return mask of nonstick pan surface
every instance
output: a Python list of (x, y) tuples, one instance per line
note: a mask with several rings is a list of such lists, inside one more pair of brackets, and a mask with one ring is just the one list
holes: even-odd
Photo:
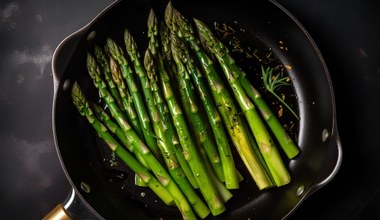
[[(284, 115), (282, 121), (293, 125), (291, 132), (301, 150), (301, 154), (291, 161), (286, 160), (292, 179), (291, 183), (283, 187), (260, 191), (248, 174), (241, 184), (241, 188), (233, 191), (234, 197), (226, 203), (227, 211), (219, 216), (207, 219), (280, 219), (288, 216), (310, 195), (329, 182), (339, 169), (342, 154), (336, 124), (334, 95), (327, 68), (317, 47), (307, 32), (293, 16), (277, 3), (273, 1), (259, 1), (249, 2), (231, 1), (227, 2), (213, 1), (173, 1), (172, 5), (186, 16), (193, 17), (203, 21), (211, 27), (221, 24), (227, 24), (239, 32), (238, 38), (243, 45), (270, 54), (277, 62), (288, 67), (286, 73), (292, 78), (292, 87), (285, 91), (300, 117), (300, 122), (294, 122), (290, 115)], [(140, 48), (145, 50), (147, 45), (146, 24), (149, 11), (152, 7), (160, 20), (167, 2), (161, 1), (115, 1), (86, 26), (66, 38), (57, 48), (52, 61), (54, 75), (55, 91), (53, 110), (53, 124), (56, 147), (64, 170), (77, 195), (96, 216), (107, 219), (178, 219), (180, 215), (176, 208), (168, 207), (160, 202), (148, 189), (134, 186), (134, 175), (108, 149), (85, 119), (81, 117), (72, 103), (70, 93), (72, 84), (77, 81), (84, 90), (88, 98), (98, 102), (98, 95), (87, 72), (85, 61), (87, 51), (92, 51), (95, 44), (104, 45), (106, 37), (110, 37), (122, 44), (123, 31), (128, 28), (135, 38)], [(241, 64), (245, 67), (250, 79), (254, 83), (261, 83), (257, 73), (258, 67), (242, 58)], [(240, 162), (240, 168), (243, 175), (247, 174)]]

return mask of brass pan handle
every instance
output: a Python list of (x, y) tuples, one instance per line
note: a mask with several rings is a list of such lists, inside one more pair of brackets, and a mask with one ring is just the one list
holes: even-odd
[(48, 213), (42, 220), (71, 220), (70, 214), (65, 209), (63, 204), (58, 204), (55, 208)]

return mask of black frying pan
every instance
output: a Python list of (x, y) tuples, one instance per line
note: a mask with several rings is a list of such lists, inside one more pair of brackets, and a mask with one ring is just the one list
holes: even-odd
[[(212, 26), (215, 20), (219, 23), (236, 24), (245, 29), (244, 41), (253, 47), (270, 48), (279, 61), (292, 67), (288, 72), (292, 80), (296, 97), (295, 106), (301, 118), (296, 131), (297, 142), (301, 149), (301, 154), (295, 159), (287, 162), (292, 178), (291, 183), (283, 187), (262, 191), (258, 191), (253, 181), (247, 178), (242, 182), (241, 189), (234, 191), (234, 197), (227, 204), (227, 212), (217, 217), (212, 217), (208, 219), (280, 219), (288, 217), (307, 197), (329, 182), (337, 172), (341, 163), (342, 153), (336, 123), (333, 89), (326, 66), (318, 49), (309, 35), (297, 20), (287, 11), (274, 1), (237, 2), (173, 0), (173, 6), (185, 15), (195, 17)], [(57, 48), (53, 58), (54, 87), (55, 91), (53, 110), (53, 127), (56, 146), (62, 165), (73, 188), (73, 193), (70, 198), (79, 197), (79, 200), (68, 199), (59, 210), (63, 212), (69, 212), (76, 209), (69, 206), (73, 203), (83, 204), (96, 218), (115, 219), (176, 219), (180, 216), (176, 208), (167, 207), (159, 202), (148, 190), (133, 186), (133, 174), (110, 154), (89, 125), (78, 113), (71, 101), (70, 92), (73, 82), (78, 81), (88, 97), (96, 99), (97, 95), (86, 69), (85, 60), (87, 51), (93, 49), (94, 44), (103, 45), (107, 36), (121, 43), (125, 27), (133, 33), (140, 47), (144, 49), (147, 44), (146, 29), (146, 20), (150, 9), (154, 7), (157, 17), (161, 16), (167, 1), (130, 0), (115, 2), (102, 12), (88, 25), (65, 39)], [(285, 43), (287, 51), (279, 48), (278, 42)], [(72, 218), (84, 212), (79, 213), (71, 212)], [(252, 81), (258, 80), (252, 77)]]

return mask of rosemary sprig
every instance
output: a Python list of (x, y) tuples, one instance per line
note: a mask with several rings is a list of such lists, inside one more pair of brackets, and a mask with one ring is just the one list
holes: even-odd
[(287, 103), (278, 95), (277, 96), (276, 90), (284, 86), (288, 86), (290, 85), (288, 76), (283, 76), (282, 72), (276, 75), (273, 75), (273, 68), (269, 67), (266, 68), (266, 69), (262, 66), (261, 65), (263, 83), (265, 87), (266, 90), (268, 91), (278, 99), (293, 115), (299, 121), (299, 117)]

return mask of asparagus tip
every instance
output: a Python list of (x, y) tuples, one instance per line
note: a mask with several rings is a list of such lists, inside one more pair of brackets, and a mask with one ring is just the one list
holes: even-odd
[(106, 42), (107, 48), (108, 46), (109, 51), (111, 54), (116, 53), (117, 49), (117, 47), (115, 41), (110, 38), (107, 38)]
[(171, 1), (169, 1), (165, 9), (164, 15), (165, 19), (165, 21), (168, 27), (171, 27), (172, 26), (173, 12), (173, 7)]
[(157, 20), (155, 13), (153, 9), (151, 9), (148, 16), (148, 27), (152, 28), (152, 27), (156, 26)]
[(154, 63), (153, 62), (153, 56), (151, 51), (148, 47), (148, 49), (146, 49), (144, 57), (144, 65), (146, 69), (148, 74), (152, 71)]
[(81, 115), (83, 116), (85, 115), (83, 111), (85, 103), (85, 100), (84, 95), (77, 81), (75, 81), (72, 88), (71, 94), (73, 102), (73, 103), (76, 107)]
[(139, 58), (139, 54), (137, 48), (137, 44), (134, 38), (131, 33), (128, 29), (125, 29), (124, 36), (124, 41), (126, 48), (127, 51), (130, 56), (132, 61), (134, 61)]

